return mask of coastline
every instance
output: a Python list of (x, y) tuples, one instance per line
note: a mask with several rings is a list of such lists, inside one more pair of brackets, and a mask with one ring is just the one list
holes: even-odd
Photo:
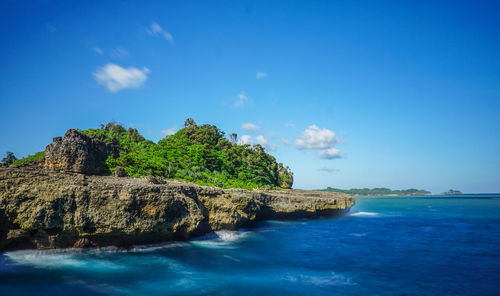
[(270, 219), (280, 219), (303, 218), (341, 214), (350, 208), (355, 202), (353, 197), (347, 194), (302, 190), (262, 190), (224, 189), (199, 185), (187, 182), (167, 181), (163, 184), (152, 184), (145, 178), (120, 177), (89, 175), (51, 170), (34, 167), (9, 167), (0, 169), (0, 217), (2, 227), (0, 231), (0, 250), (16, 248), (30, 248), (45, 249), (75, 247), (125, 246), (179, 240), (185, 240), (219, 230), (235, 230), (252, 221)]

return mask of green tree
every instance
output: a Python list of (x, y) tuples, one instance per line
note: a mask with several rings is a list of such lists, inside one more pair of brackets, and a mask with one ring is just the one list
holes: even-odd
[(11, 164), (15, 161), (17, 160), (17, 159), (14, 154), (13, 152), (7, 152), (5, 157), (2, 160), (2, 164), (10, 165)]
[(230, 133), (230, 141), (232, 144), (236, 144), (237, 142), (237, 135), (236, 133), (232, 133), (231, 135)]
[(187, 118), (185, 121), (184, 126), (187, 127), (196, 127), (196, 121), (195, 123), (194, 119), (190, 118)]

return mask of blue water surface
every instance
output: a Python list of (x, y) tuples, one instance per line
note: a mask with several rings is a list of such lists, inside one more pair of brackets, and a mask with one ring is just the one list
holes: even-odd
[(24, 250), (11, 251), (0, 254), (0, 295), (257, 295), (500, 295), (500, 196), (477, 196), (472, 198), (400, 197), (357, 198), (355, 207), (345, 217), (305, 220), (260, 222), (254, 227), (238, 231), (221, 231), (191, 242), (179, 242), (123, 249), (54, 250), (50, 251)]

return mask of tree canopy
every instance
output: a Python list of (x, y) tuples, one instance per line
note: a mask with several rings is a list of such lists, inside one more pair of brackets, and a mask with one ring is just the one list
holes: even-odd
[(230, 134), (230, 140), (226, 139), (225, 134), (215, 126), (207, 124), (199, 125), (189, 117), (185, 122), (185, 127), (174, 134), (165, 137), (157, 143), (145, 139), (137, 130), (132, 128), (126, 129), (121, 125), (111, 122), (98, 129), (89, 129), (82, 131), (87, 135), (103, 141), (114, 143), (120, 147), (121, 153), (116, 157), (110, 157), (105, 161), (110, 173), (114, 171), (118, 166), (123, 167), (128, 175), (137, 177), (149, 175), (160, 176), (166, 178), (189, 181), (201, 184), (229, 188), (248, 188), (281, 187), (290, 188), (293, 181), (293, 175), (288, 167), (285, 167), (272, 156), (266, 153), (262, 145), (237, 145), (236, 140), (237, 134)]

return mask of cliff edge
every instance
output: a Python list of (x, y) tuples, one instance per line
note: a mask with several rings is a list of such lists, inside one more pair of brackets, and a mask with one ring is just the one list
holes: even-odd
[(295, 190), (261, 190), (227, 189), (197, 185), (192, 183), (155, 179), (89, 175), (45, 168), (41, 166), (9, 167), (0, 167), (0, 250), (12, 248), (52, 248), (105, 246), (112, 245), (119, 246), (175, 240), (183, 240), (212, 231), (226, 229), (236, 229), (250, 221), (260, 219), (281, 219), (335, 214), (343, 212), (354, 204), (354, 199), (346, 194), (315, 191)]
[[(67, 247), (118, 246), (186, 239), (213, 231), (237, 229), (246, 223), (259, 219), (282, 219), (337, 214), (354, 205), (354, 199), (349, 195), (341, 193), (284, 189), (266, 190), (224, 189), (165, 179), (161, 176), (129, 177), (123, 167), (116, 167), (112, 176), (106, 176), (108, 169), (106, 162), (110, 158), (130, 152), (133, 148), (121, 145), (117, 136), (106, 143), (98, 135), (119, 135), (123, 141), (133, 139), (144, 140), (135, 129), (126, 130), (117, 124), (109, 124), (109, 129), (95, 130), (98, 136), (92, 137), (74, 129), (69, 129), (63, 138), (57, 136), (46, 148), (42, 158), (19, 165), (0, 167), (0, 250), (12, 248), (62, 248)], [(257, 161), (267, 162), (273, 170), (262, 171), (263, 177), (269, 172), (274, 173), (274, 180), (268, 184), (278, 183), (284, 188), (292, 187), (293, 177), (288, 169), (264, 152), (262, 147), (251, 148), (235, 146), (224, 139), (216, 127), (205, 125), (197, 128), (194, 123), (179, 132), (179, 137), (188, 132), (202, 139), (208, 135), (215, 135), (219, 144), (240, 152), (251, 160), (248, 170), (259, 167)], [(136, 146), (157, 144), (137, 142)], [(165, 149), (177, 149), (167, 145)]]

